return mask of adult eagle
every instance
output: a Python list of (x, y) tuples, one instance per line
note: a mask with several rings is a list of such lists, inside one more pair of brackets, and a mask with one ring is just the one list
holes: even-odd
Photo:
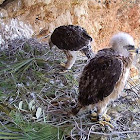
[(131, 50), (135, 50), (133, 38), (128, 34), (126, 33), (120, 32), (112, 37), (110, 41), (110, 48), (108, 48), (98, 51), (98, 52), (95, 57), (91, 59), (89, 63), (84, 67), (79, 83), (79, 90), (78, 103), (76, 107), (72, 110), (73, 114), (77, 114), (81, 108), (82, 108), (86, 107), (90, 105), (97, 108), (97, 115), (99, 120), (104, 120), (102, 119), (106, 117), (107, 106), (111, 100), (112, 101), (113, 101), (118, 98), (118, 97), (123, 89), (128, 78), (131, 65), (133, 60), (133, 56), (131, 52)]
[(60, 49), (63, 50), (66, 55), (67, 59), (67, 61), (64, 67), (67, 69), (71, 69), (71, 68), (75, 62), (77, 55), (77, 51), (79, 50), (83, 52), (89, 59), (93, 57), (94, 55), (94, 54), (91, 47), (92, 38), (90, 37), (85, 29), (79, 26), (69, 25), (65, 26), (61, 26), (55, 29), (50, 38), (49, 43), (49, 44), (51, 48), (55, 45)]

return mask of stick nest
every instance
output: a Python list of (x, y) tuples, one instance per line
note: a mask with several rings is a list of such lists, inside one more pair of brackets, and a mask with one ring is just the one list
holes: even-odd
[[(87, 62), (86, 57), (81, 54), (79, 54), (76, 62), (71, 70), (65, 73), (60, 73), (61, 71), (60, 63), (65, 61), (66, 59), (62, 51), (55, 47), (50, 50), (48, 44), (44, 42), (40, 43), (40, 40), (32, 38), (30, 39), (22, 38), (24, 39), (16, 39), (8, 42), (8, 48), (0, 51), (0, 86), (0, 98), (1, 104), (5, 104), (12, 110), (16, 110), (23, 115), (24, 121), (31, 122), (47, 123), (59, 128), (65, 131), (64, 139), (80, 139), (84, 140), (91, 139), (107, 139), (107, 138), (115, 140), (118, 139), (126, 139), (124, 138), (137, 139), (140, 135), (140, 110), (139, 106), (140, 104), (140, 100), (139, 96), (140, 88), (139, 83), (136, 84), (131, 78), (128, 82), (129, 88), (124, 90), (124, 95), (114, 102), (109, 105), (108, 109), (108, 115), (110, 115), (112, 119), (111, 122), (114, 126), (113, 129), (108, 126), (102, 126), (97, 122), (92, 122), (89, 116), (89, 112), (86, 111), (81, 114), (77, 116), (71, 116), (70, 112), (72, 108), (76, 105), (77, 101), (78, 89), (78, 84), (79, 78), (83, 68)], [(8, 124), (8, 120), (4, 120), (0, 123), (4, 125)], [(1, 112), (0, 114), (4, 117), (5, 113)]]

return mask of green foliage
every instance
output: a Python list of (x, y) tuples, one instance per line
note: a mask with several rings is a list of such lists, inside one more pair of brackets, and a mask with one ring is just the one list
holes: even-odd
[[(19, 47), (13, 46), (16, 48), (10, 48), (7, 50), (0, 52), (0, 120), (3, 122), (7, 122), (3, 124), (5, 125), (0, 124), (0, 139), (7, 139), (30, 140), (54, 140), (63, 139), (64, 135), (69, 131), (67, 128), (60, 128), (44, 122), (40, 123), (38, 122), (37, 118), (34, 118), (34, 115), (38, 107), (42, 105), (41, 101), (36, 99), (32, 107), (34, 107), (34, 110), (28, 108), (29, 103), (33, 100), (30, 94), (34, 93), (39, 95), (41, 97), (47, 96), (48, 97), (54, 95), (56, 86), (55, 84), (51, 84), (52, 76), (54, 76), (54, 72), (48, 69), (54, 65), (54, 61), (49, 61), (45, 59), (44, 55), (46, 55), (46, 49), (39, 45), (35, 46), (30, 45), (29, 43), (26, 43)], [(19, 108), (19, 104), (22, 100), (23, 102), (22, 108)], [(53, 54), (47, 50), (47, 55)], [(57, 64), (61, 60), (56, 60)], [(42, 117), (46, 118), (45, 115)], [(12, 103), (8, 103), (12, 101)], [(47, 64), (47, 68), (46, 67)]]
[[(41, 90), (44, 85), (48, 80), (45, 76), (44, 72), (41, 70), (44, 66), (46, 62), (40, 55), (41, 55), (46, 52), (45, 51), (41, 51), (36, 48), (34, 47), (32, 47), (28, 44), (26, 42), (24, 46), (23, 44), (23, 48), (20, 48), (16, 50), (10, 50), (1, 51), (0, 54), (0, 100), (6, 99), (6, 98), (11, 96), (13, 97), (17, 96), (16, 93), (18, 90), (17, 84), (22, 83), (26, 85), (27, 83), (31, 84), (26, 88), (33, 89), (35, 86), (38, 90), (38, 93), (40, 89)], [(38, 55), (35, 54), (37, 53)]]
[[(6, 51), (0, 51), (0, 139), (36, 140), (57, 140), (66, 139), (66, 136), (70, 136), (70, 130), (72, 135), (76, 140), (81, 138), (86, 139), (92, 128), (92, 131), (99, 132), (103, 134), (111, 132), (110, 130), (99, 125), (91, 122), (87, 116), (83, 114), (82, 117), (75, 118), (71, 118), (70, 115), (71, 108), (75, 106), (77, 99), (79, 74), (86, 63), (81, 60), (77, 60), (71, 71), (64, 73), (58, 73), (62, 70), (58, 67), (60, 62), (64, 62), (64, 56), (58, 49), (50, 51), (47, 47), (41, 46), (42, 45), (33, 39), (29, 40), (24, 40), (20, 40), (13, 42), (13, 47), (10, 46)], [(137, 126), (139, 121), (138, 113), (136, 113), (140, 111), (134, 106), (128, 106), (127, 101), (127, 97), (124, 97), (125, 100), (119, 100), (122, 104), (116, 105), (113, 111), (117, 111), (121, 118), (119, 121), (113, 118), (114, 123), (116, 126), (116, 131), (126, 129), (126, 127), (122, 125), (124, 121), (129, 123), (129, 130), (137, 130), (139, 126)], [(130, 117), (123, 111), (128, 111), (129, 109), (132, 116), (133, 116), (134, 124), (130, 121)], [(96, 135), (90, 134), (90, 139), (101, 139), (100, 135)], [(134, 140), (136, 136), (134, 133)], [(137, 109), (135, 112), (134, 113), (134, 109)], [(131, 139), (132, 137), (131, 133), (130, 135)]]
[[(21, 112), (13, 111), (11, 111), (10, 116), (11, 122), (4, 127), (1, 124), (0, 129), (0, 139), (13, 139), (30, 140), (38, 140), (36, 139), (44, 140), (42, 139), (51, 140), (55, 140), (62, 139), (64, 135), (64, 130), (50, 125), (48, 124), (43, 124), (35, 122), (29, 122), (25, 121), (23, 116), (19, 113)], [(9, 132), (6, 131), (8, 130)]]

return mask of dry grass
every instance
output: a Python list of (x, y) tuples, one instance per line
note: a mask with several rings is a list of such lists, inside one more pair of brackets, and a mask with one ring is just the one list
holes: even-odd
[[(0, 108), (0, 112), (1, 116), (0, 123), (4, 129), (0, 129), (5, 132), (10, 132), (7, 129), (7, 125), (12, 122), (17, 125), (23, 127), (19, 122), (23, 121), (24, 122), (44, 124), (48, 124), (57, 128), (58, 128), (64, 132), (63, 139), (86, 140), (93, 139), (91, 140), (107, 139), (111, 140), (132, 139), (137, 140), (140, 136), (140, 110), (139, 106), (140, 102), (139, 94), (140, 90), (140, 86), (128, 82), (130, 88), (123, 91), (127, 94), (120, 98), (109, 106), (108, 114), (112, 117), (111, 123), (114, 125), (114, 130), (108, 126), (102, 126), (97, 122), (92, 122), (89, 116), (90, 115), (88, 111), (83, 112), (83, 114), (76, 116), (72, 116), (68, 113), (72, 110), (70, 109), (75, 106), (77, 101), (78, 87), (78, 80), (84, 66), (87, 62), (85, 57), (79, 54), (79, 58), (76, 62), (73, 68), (68, 72), (64, 73), (60, 73), (61, 69), (60, 62), (65, 62), (65, 56), (61, 51), (56, 48), (50, 50), (48, 44), (43, 43), (39, 43), (37, 39), (18, 39), (9, 42), (9, 47), (7, 50), (1, 51), (0, 56), (0, 102), (1, 100)], [(11, 117), (12, 112), (16, 112), (20, 113), (22, 119), (19, 119), (15, 114)], [(56, 133), (60, 133), (57, 130)], [(58, 137), (53, 139), (59, 139)]]

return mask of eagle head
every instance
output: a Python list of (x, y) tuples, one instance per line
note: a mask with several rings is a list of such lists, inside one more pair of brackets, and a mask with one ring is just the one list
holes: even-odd
[(128, 57), (129, 53), (129, 52), (133, 50), (134, 52), (135, 48), (135, 45), (133, 37), (127, 33), (121, 32), (116, 34), (111, 38), (110, 43), (110, 45), (112, 49), (116, 51), (121, 55), (126, 56), (124, 57)]

